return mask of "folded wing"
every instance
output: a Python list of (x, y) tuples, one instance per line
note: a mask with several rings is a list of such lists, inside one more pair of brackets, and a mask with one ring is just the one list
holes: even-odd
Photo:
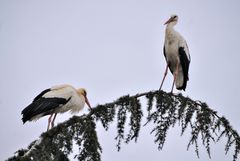
[(22, 120), (24, 124), (27, 121), (38, 119), (43, 116), (48, 115), (53, 113), (60, 108), (61, 108), (68, 103), (72, 96), (75, 91), (76, 90), (72, 87), (68, 85), (64, 85), (60, 86), (57, 86), (47, 89), (43, 91), (38, 95), (34, 98), (33, 102), (29, 105), (21, 112), (23, 116)]

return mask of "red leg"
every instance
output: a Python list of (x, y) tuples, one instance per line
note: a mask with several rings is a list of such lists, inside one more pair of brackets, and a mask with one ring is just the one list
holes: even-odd
[(51, 119), (53, 114), (51, 114), (48, 120), (48, 124), (47, 131), (48, 131), (50, 127)]
[(56, 118), (57, 114), (56, 112), (55, 114), (51, 124), (52, 126), (53, 128), (54, 126), (54, 122)]
[(168, 70), (168, 64), (167, 64), (163, 78), (160, 86), (159, 91), (161, 90), (162, 86), (167, 74)]
[(176, 78), (176, 74), (174, 74), (173, 85), (172, 83), (171, 93), (173, 93), (173, 90)]

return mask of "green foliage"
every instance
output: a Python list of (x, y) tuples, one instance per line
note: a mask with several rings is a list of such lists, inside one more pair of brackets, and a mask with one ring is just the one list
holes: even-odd
[[(216, 142), (220, 140), (224, 134), (227, 139), (227, 142), (225, 146), (225, 150), (226, 154), (229, 151), (230, 147), (235, 146), (235, 152), (233, 156), (233, 161), (237, 160), (239, 152), (239, 148), (240, 144), (239, 139), (240, 139), (238, 133), (230, 126), (228, 121), (223, 117), (219, 117), (216, 111), (210, 109), (206, 103), (199, 102), (191, 100), (190, 98), (184, 97), (180, 94), (178, 95), (174, 95), (160, 91), (161, 92), (150, 92), (145, 96), (148, 100), (148, 113), (149, 113), (147, 118), (148, 122), (153, 122), (155, 126), (152, 131), (152, 133), (155, 133), (155, 143), (157, 143), (159, 149), (162, 149), (166, 139), (167, 134), (169, 127), (173, 127), (177, 121), (182, 130), (181, 133), (183, 135), (189, 125), (191, 131), (191, 135), (190, 140), (187, 147), (188, 149), (191, 145), (195, 145), (195, 152), (199, 158), (198, 141), (201, 140), (210, 158), (211, 158), (210, 146), (211, 142)], [(154, 112), (152, 109), (153, 103), (155, 99), (156, 105), (156, 109)]]
[(22, 150), (18, 151), (16, 156), (8, 159), (10, 161), (31, 161), (29, 160), (38, 161), (60, 161), (58, 160), (65, 161), (69, 161), (68, 156), (72, 151), (73, 145), (73, 141), (75, 141), (79, 148), (79, 154), (74, 157), (79, 159), (77, 160), (94, 161), (100, 161), (101, 159), (100, 157), (101, 147), (98, 141), (97, 135), (95, 130), (96, 126), (94, 121), (92, 117), (88, 116), (76, 117), (78, 116), (73, 116), (71, 119), (53, 128), (47, 132), (43, 133), (38, 141), (34, 141), (28, 148), (27, 150)]
[(84, 115), (80, 117), (74, 116), (67, 121), (58, 125), (47, 132), (42, 134), (39, 140), (32, 142), (27, 149), (22, 149), (16, 152), (15, 156), (8, 159), (9, 161), (16, 160), (69, 160), (68, 155), (72, 152), (73, 144), (77, 144), (79, 148), (79, 153), (74, 157), (82, 161), (100, 161), (102, 149), (98, 141), (95, 122), (100, 121), (107, 132), (109, 126), (116, 118), (117, 124), (117, 136), (115, 137), (117, 144), (117, 150), (120, 150), (123, 142), (126, 144), (133, 140), (136, 142), (139, 136), (139, 133), (142, 127), (141, 124), (143, 116), (142, 106), (140, 102), (140, 97), (145, 96), (147, 101), (147, 105), (146, 107), (147, 113), (145, 127), (151, 122), (152, 129), (151, 134), (154, 134), (154, 141), (157, 145), (160, 151), (163, 147), (167, 137), (168, 130), (176, 125), (180, 126), (182, 135), (190, 129), (190, 139), (187, 146), (187, 149), (193, 145), (197, 156), (199, 156), (199, 139), (205, 148), (210, 158), (211, 158), (211, 143), (216, 143), (224, 137), (228, 139), (225, 145), (225, 151), (227, 154), (230, 148), (234, 148), (233, 161), (237, 160), (240, 149), (240, 138), (236, 130), (233, 129), (226, 118), (218, 116), (216, 111), (209, 108), (207, 104), (199, 101), (194, 101), (189, 98), (184, 97), (180, 94), (176, 95), (170, 93), (166, 93), (162, 91), (152, 91), (131, 96), (127, 95), (120, 98), (114, 102), (96, 106), (88, 115)]

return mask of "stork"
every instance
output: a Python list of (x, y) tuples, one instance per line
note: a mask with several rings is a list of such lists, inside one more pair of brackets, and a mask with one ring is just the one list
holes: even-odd
[(161, 90), (164, 81), (168, 72), (168, 68), (169, 68), (174, 77), (172, 86), (171, 93), (173, 92), (174, 84), (178, 90), (185, 90), (187, 85), (187, 81), (189, 80), (188, 74), (190, 61), (190, 57), (189, 50), (187, 44), (185, 40), (178, 32), (174, 30), (174, 26), (176, 25), (178, 21), (178, 15), (174, 15), (169, 18), (169, 20), (163, 25), (166, 25), (165, 36), (164, 48), (163, 50), (167, 65), (165, 71), (159, 90)]
[(85, 103), (87, 104), (90, 109), (92, 109), (88, 100), (86, 90), (82, 88), (76, 90), (73, 86), (69, 85), (58, 85), (47, 89), (43, 91), (33, 99), (33, 102), (24, 109), (22, 110), (21, 114), (23, 115), (22, 120), (23, 122), (37, 120), (42, 117), (48, 115), (50, 115), (48, 122), (47, 130), (49, 130), (51, 124), (52, 128), (54, 126), (54, 122), (58, 113), (63, 113), (69, 111), (73, 114), (78, 112), (84, 108)]

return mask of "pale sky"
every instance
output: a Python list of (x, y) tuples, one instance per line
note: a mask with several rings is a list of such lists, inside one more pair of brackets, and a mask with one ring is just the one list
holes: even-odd
[[(65, 1), (61, 0), (41, 1), (23, 0), (19, 1), (9, 0), (0, 0), (0, 90), (0, 125), (1, 129), (0, 136), (0, 161), (12, 156), (14, 152), (21, 148), (26, 148), (31, 142), (39, 137), (42, 132), (46, 131), (47, 125), (47, 117), (42, 118), (36, 122), (28, 122), (23, 125), (21, 119), (21, 112), (39, 92), (54, 85), (69, 83), (77, 88), (82, 87), (86, 88), (88, 92), (88, 97), (93, 107), (115, 100), (123, 95), (155, 90), (159, 88), (166, 64), (162, 51), (163, 47), (165, 26), (162, 24), (173, 14), (179, 15), (179, 21), (175, 28), (186, 40), (190, 50), (191, 60), (187, 90), (182, 94), (196, 100), (200, 100), (207, 103), (211, 108), (217, 111), (220, 116), (224, 115), (238, 132), (240, 128), (239, 120), (240, 106), (239, 98), (240, 66), (239, 62), (240, 44), (239, 38), (240, 34), (240, 0), (204, 0), (200, 1), (186, 0), (123, 0), (119, 1), (113, 0), (79, 0)], [(169, 131), (165, 145), (162, 151), (158, 151), (154, 141), (154, 135), (150, 135), (151, 127), (142, 127), (138, 143), (123, 144), (121, 152), (117, 152), (115, 137), (117, 133), (114, 122), (106, 133), (99, 123), (97, 129), (99, 140), (103, 150), (102, 161), (157, 161), (161, 160), (172, 161), (184, 160), (189, 161), (221, 161), (232, 160), (232, 151), (226, 156), (224, 150), (225, 140), (216, 144), (212, 144), (212, 159), (209, 159), (205, 149), (200, 145), (200, 160), (196, 156), (193, 146), (188, 152), (186, 148), (189, 140), (187, 133), (181, 138), (180, 129), (176, 127)], [(169, 73), (163, 87), (164, 91), (171, 91), (172, 75)], [(64, 114), (56, 118), (56, 123), (64, 122), (72, 115)], [(87, 108), (78, 115), (88, 112)]]

